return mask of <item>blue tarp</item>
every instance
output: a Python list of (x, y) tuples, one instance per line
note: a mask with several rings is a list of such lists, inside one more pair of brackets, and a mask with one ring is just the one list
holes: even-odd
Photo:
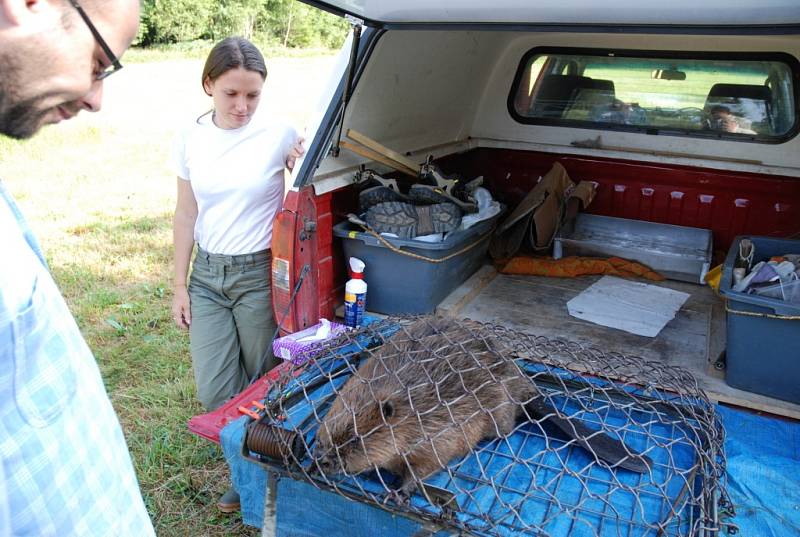
[(757, 415), (753, 413), (722, 406), (717, 406), (727, 433), (725, 448), (727, 459), (728, 489), (737, 514), (733, 521), (740, 527), (740, 534), (744, 537), (779, 537), (800, 536), (800, 422)]
[[(736, 510), (734, 522), (740, 527), (742, 536), (770, 537), (800, 536), (800, 422), (756, 415), (750, 412), (722, 406), (717, 406), (727, 433), (725, 445), (728, 467), (728, 490)], [(385, 535), (401, 535), (409, 533), (417, 524), (408, 524), (379, 509), (366, 505), (347, 505), (353, 503), (342, 498), (340, 503), (334, 494), (319, 491), (311, 485), (282, 478), (283, 486), (278, 486), (278, 535), (320, 535), (323, 530), (326, 536), (362, 534), (352, 527), (363, 522), (366, 536), (378, 526), (395, 529)], [(231, 467), (233, 480), (242, 497), (242, 517), (247, 525), (262, 527), (266, 472), (262, 467), (243, 458), (240, 452), (246, 417), (227, 425), (220, 434), (225, 456)], [(328, 501), (311, 501), (324, 495)], [(281, 492), (293, 498), (281, 498)], [(349, 520), (347, 526), (342, 526), (343, 520)]]
[(245, 524), (261, 528), (263, 521), (263, 514), (267, 475), (264, 468), (245, 459), (241, 452), (245, 429), (249, 419), (244, 416), (226, 425), (220, 432), (220, 442), (222, 446), (224, 455), (231, 471), (231, 476), (234, 486), (240, 495), (242, 519)]

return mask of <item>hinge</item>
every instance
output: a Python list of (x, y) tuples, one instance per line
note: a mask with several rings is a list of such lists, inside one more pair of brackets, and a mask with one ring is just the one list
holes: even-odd
[(344, 17), (350, 24), (352, 26), (357, 26), (355, 25), (363, 26), (364, 24), (364, 20), (349, 14), (345, 14)]

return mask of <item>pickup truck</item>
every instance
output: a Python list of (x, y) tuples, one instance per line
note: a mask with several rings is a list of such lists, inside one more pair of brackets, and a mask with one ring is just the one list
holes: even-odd
[[(359, 173), (367, 168), (407, 189), (415, 180), (381, 158), (350, 150), (347, 133), (360, 133), (417, 165), (434, 164), (446, 175), (483, 179), (483, 186), (506, 207), (514, 208), (556, 162), (562, 165), (573, 181), (591, 181), (596, 193), (588, 214), (711, 230), (715, 263), (722, 263), (737, 235), (797, 238), (800, 232), (800, 3), (779, 0), (635, 2), (631, 0), (610, 0), (602, 3), (571, 0), (460, 2), (309, 0), (310, 4), (349, 18), (353, 27), (306, 134), (308, 151), (293, 171), (291, 186), (274, 224), (272, 247), (272, 290), (274, 314), (285, 334), (311, 327), (322, 318), (333, 319), (343, 301), (347, 267), (341, 239), (334, 237), (334, 227), (358, 210)], [(487, 256), (484, 266), (435, 308), (437, 314), (470, 318), (534, 334), (567, 340), (688, 369), (713, 401), (783, 416), (789, 423), (800, 418), (800, 404), (732, 387), (725, 382), (726, 304), (706, 285), (670, 281), (662, 284), (691, 296), (658, 338), (646, 338), (577, 321), (566, 313), (564, 304), (598, 278), (549, 278), (497, 274)], [(800, 358), (800, 327), (796, 318), (770, 319), (785, 326), (786, 341), (764, 341)], [(375, 285), (392, 274), (376, 274), (369, 283)], [(800, 364), (791, 371), (774, 371), (797, 377)], [(797, 503), (797, 490), (783, 497)], [(696, 535), (717, 534), (719, 526)]]
[[(467, 180), (482, 176), (484, 186), (507, 207), (513, 208), (556, 161), (563, 165), (572, 180), (594, 182), (597, 195), (586, 211), (591, 214), (711, 230), (716, 261), (722, 263), (736, 235), (796, 238), (800, 234), (799, 39), (800, 6), (782, 2), (746, 2), (734, 8), (722, 2), (674, 2), (656, 9), (625, 1), (586, 6), (583, 2), (545, 2), (533, 7), (510, 1), (484, 6), (477, 2), (412, 3), (396, 9), (390, 3), (313, 2), (324, 8), (352, 18), (358, 37), (345, 43), (338, 66), (308, 132), (309, 150), (292, 175), (293, 183), (274, 224), (272, 282), (274, 313), (286, 334), (334, 317), (343, 300), (348, 265), (333, 227), (357, 210), (358, 172), (365, 167), (407, 186), (414, 178), (347, 149), (347, 132), (359, 132), (421, 165), (429, 158), (446, 174), (457, 174)], [(725, 337), (725, 306), (709, 289), (699, 285), (676, 285), (693, 296), (658, 345), (581, 328), (556, 311), (578, 288), (571, 282), (499, 276), (487, 267), (459, 293), (471, 300), (442, 300), (438, 313), (468, 316), (546, 335), (602, 341), (608, 349), (676, 363), (693, 371), (716, 399), (798, 418), (800, 406), (728, 387), (719, 370)], [(725, 129), (717, 117), (724, 107), (736, 120)], [(367, 266), (368, 284), (392, 275), (370, 274)]]

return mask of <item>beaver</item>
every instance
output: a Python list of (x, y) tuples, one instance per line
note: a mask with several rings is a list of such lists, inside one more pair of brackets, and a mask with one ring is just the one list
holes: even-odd
[(510, 355), (510, 349), (479, 323), (424, 316), (389, 338), (344, 384), (318, 427), (312, 464), (325, 474), (344, 472), (352, 476), (369, 470), (384, 469), (401, 478), (400, 486), (393, 492), (406, 499), (424, 479), (446, 466), (451, 460), (466, 455), (483, 439), (508, 436), (520, 420), (546, 419), (594, 455), (610, 465), (642, 473), (652, 465), (650, 459), (633, 451), (622, 443), (575, 420), (559, 417), (538, 388)]

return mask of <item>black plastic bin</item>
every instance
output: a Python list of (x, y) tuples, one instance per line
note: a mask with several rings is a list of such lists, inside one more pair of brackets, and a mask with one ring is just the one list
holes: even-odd
[(754, 263), (775, 256), (794, 253), (800, 254), (800, 241), (753, 236), (739, 236), (734, 240), (725, 262), (719, 291), (727, 300), (727, 327), (726, 382), (733, 387), (800, 404), (800, 305), (777, 299), (732, 291), (732, 272), (740, 241), (746, 237), (754, 243)]
[[(484, 261), (491, 234), (496, 226), (498, 216), (480, 222), (465, 230), (451, 232), (444, 241), (437, 243), (427, 243), (422, 241), (385, 238), (394, 248), (399, 248), (401, 252), (395, 252), (370, 233), (365, 232), (360, 226), (344, 221), (333, 227), (334, 236), (342, 238), (345, 260), (352, 256), (361, 259), (366, 265), (364, 279), (368, 285), (366, 307), (367, 311), (385, 314), (421, 314), (432, 313), (440, 302), (452, 291), (478, 270)], [(438, 262), (433, 262), (413, 256), (419, 256)]]

